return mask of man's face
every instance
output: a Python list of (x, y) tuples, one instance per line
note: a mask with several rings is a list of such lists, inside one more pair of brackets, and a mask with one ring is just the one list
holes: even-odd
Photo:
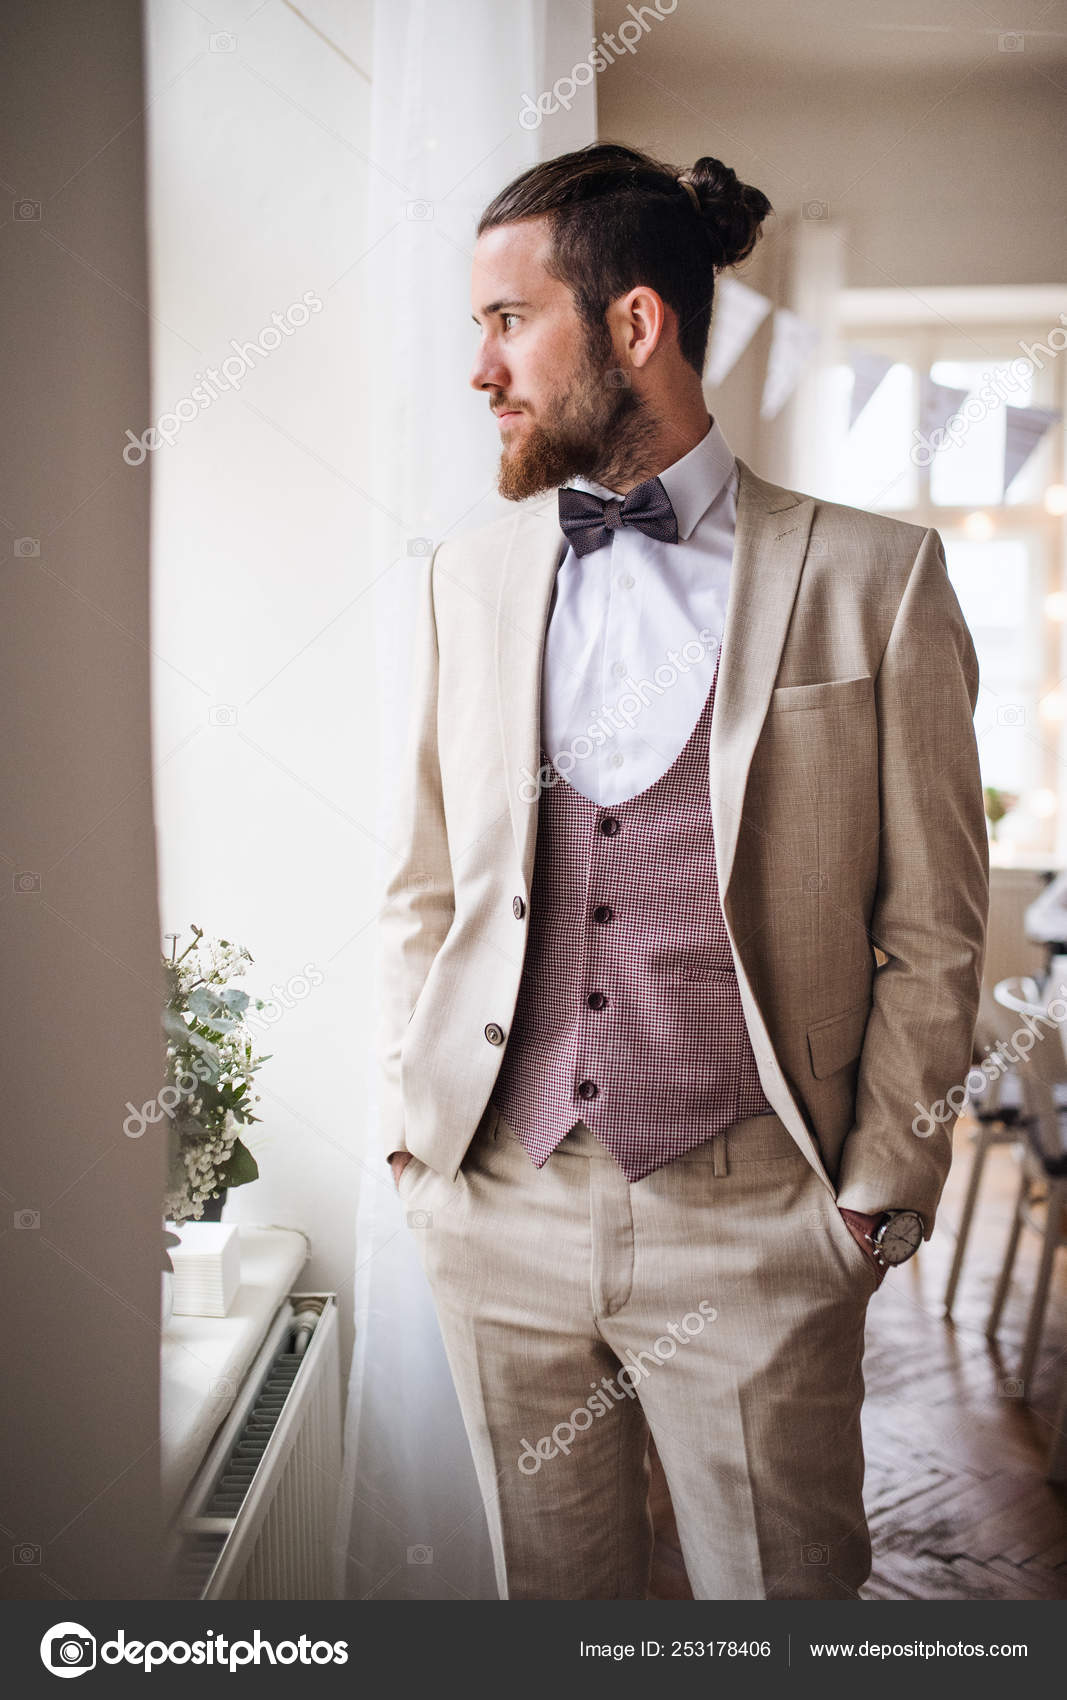
[(476, 244), (472, 274), (472, 311), (482, 333), (470, 380), (472, 387), (487, 394), (503, 441), (498, 486), (503, 497), (517, 501), (553, 488), (578, 475), (593, 477), (609, 456), (620, 423), (641, 408), (637, 397), (620, 378), (609, 332), (594, 337), (579, 316), (570, 289), (545, 268), (551, 244), (546, 220), (532, 219), (486, 231)]

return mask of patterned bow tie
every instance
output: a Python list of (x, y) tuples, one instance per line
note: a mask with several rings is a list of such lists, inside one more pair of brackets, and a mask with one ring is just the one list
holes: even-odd
[(575, 555), (580, 557), (603, 546), (620, 526), (631, 526), (660, 541), (674, 543), (678, 540), (677, 520), (669, 495), (657, 476), (642, 483), (629, 492), (621, 501), (617, 498), (603, 499), (581, 490), (561, 488), (558, 493), (560, 525)]

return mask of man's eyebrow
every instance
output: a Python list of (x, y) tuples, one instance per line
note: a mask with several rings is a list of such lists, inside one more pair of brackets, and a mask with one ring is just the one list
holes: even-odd
[[(504, 310), (530, 306), (529, 301), (514, 299), (515, 300), (501, 299), (484, 306), (482, 310), (483, 316), (489, 316)], [(479, 320), (476, 315), (472, 313), (472, 321), (478, 324)]]

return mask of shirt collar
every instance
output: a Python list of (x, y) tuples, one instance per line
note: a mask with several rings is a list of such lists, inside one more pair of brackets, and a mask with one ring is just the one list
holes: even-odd
[[(693, 449), (658, 475), (675, 510), (679, 539), (688, 539), (698, 523), (725, 488), (736, 467), (736, 460), (717, 421), (712, 417), (708, 431)], [(620, 494), (592, 480), (576, 477), (568, 481), (568, 487), (583, 489), (604, 499), (620, 499)]]

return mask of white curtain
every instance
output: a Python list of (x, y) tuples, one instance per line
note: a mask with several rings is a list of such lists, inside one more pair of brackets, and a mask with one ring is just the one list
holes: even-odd
[[(486, 522), (506, 507), (494, 491), (498, 443), (486, 403), (466, 387), (477, 335), (470, 320), (469, 273), (477, 213), (500, 187), (528, 165), (595, 139), (595, 97), (591, 75), (573, 70), (589, 59), (594, 27), (591, 0), (385, 0), (375, 8), (369, 223), (360, 334), (373, 339), (375, 370), (370, 392), (352, 402), (370, 413), (367, 488), (378, 512), (373, 544), (379, 577), (376, 610), (379, 836), (388, 843), (393, 779), (403, 754), (408, 718), (408, 667), (415, 583), (430, 547), (444, 537)], [(337, 1524), (337, 1592), (358, 1599), (497, 1598), (481, 1500), (427, 1285), (379, 1149), (372, 1105), (365, 1158), (370, 1175), (362, 1183), (356, 1231), (355, 1342), (345, 1426), (345, 1472)], [(557, 108), (537, 126), (529, 114), (543, 93)], [(383, 882), (391, 859), (383, 849), (379, 871)]]

